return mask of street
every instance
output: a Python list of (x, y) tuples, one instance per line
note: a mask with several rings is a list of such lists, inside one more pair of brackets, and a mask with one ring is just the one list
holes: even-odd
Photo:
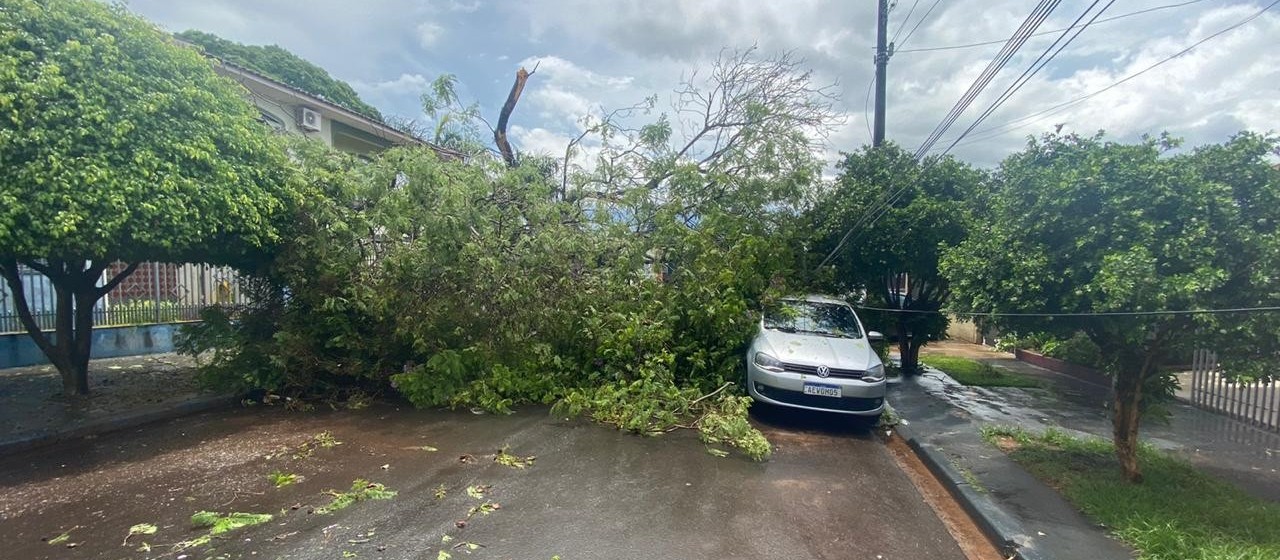
[[(772, 460), (755, 464), (735, 454), (717, 458), (688, 430), (651, 438), (623, 433), (602, 425), (550, 417), (545, 408), (530, 408), (509, 416), (417, 410), (380, 403), (359, 411), (301, 413), (261, 407), (204, 414), (0, 458), (0, 541), (6, 543), (5, 558), (443, 558), (442, 550), (453, 557), (541, 559), (703, 558), (964, 559), (956, 543), (875, 434), (834, 417), (775, 409), (753, 411), (754, 419), (776, 447)], [(209, 543), (176, 550), (174, 545), (209, 533), (192, 525), (191, 515), (201, 511), (273, 514), (271, 521), (214, 535)], [(386, 500), (359, 500), (333, 513), (316, 512), (359, 478), (382, 484), (399, 494)], [(270, 472), (299, 475), (298, 482), (277, 488), (267, 478)], [(154, 524), (155, 534), (126, 535), (138, 524)], [(493, 460), (504, 446), (507, 465)]]

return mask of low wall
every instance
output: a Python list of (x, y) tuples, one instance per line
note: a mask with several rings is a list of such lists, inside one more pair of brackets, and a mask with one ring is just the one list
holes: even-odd
[[(95, 358), (117, 357), (169, 352), (174, 350), (173, 342), (174, 336), (180, 324), (157, 324), (149, 325), (118, 327), (102, 327), (94, 329), (91, 356)], [(29, 336), (24, 333), (0, 335), (0, 369), (48, 363), (47, 359)]]
[(1025, 350), (1017, 349), (1014, 353), (1017, 359), (1036, 366), (1093, 383), (1106, 386), (1111, 386), (1111, 378), (1104, 373), (1098, 370)]
[(961, 341), (974, 344), (985, 344), (982, 333), (974, 322), (961, 318), (951, 317), (948, 326), (946, 334), (948, 339)]

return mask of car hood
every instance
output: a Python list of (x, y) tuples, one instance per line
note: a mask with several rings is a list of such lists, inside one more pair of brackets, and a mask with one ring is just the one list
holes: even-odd
[(755, 346), (757, 350), (765, 352), (784, 362), (811, 365), (824, 365), (835, 368), (858, 370), (866, 370), (880, 363), (879, 358), (870, 346), (865, 337), (857, 339), (830, 337), (798, 333), (790, 333), (764, 328), (758, 336)]

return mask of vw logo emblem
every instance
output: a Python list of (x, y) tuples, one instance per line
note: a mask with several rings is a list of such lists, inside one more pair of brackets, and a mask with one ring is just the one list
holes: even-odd
[(822, 378), (827, 378), (830, 374), (830, 370), (828, 366), (824, 365), (819, 365), (816, 370), (817, 375)]

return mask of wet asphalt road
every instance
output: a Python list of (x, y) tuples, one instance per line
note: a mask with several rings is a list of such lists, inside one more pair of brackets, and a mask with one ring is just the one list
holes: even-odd
[[(959, 548), (873, 433), (823, 416), (773, 409), (754, 411), (755, 420), (777, 448), (771, 461), (756, 464), (736, 455), (715, 457), (687, 430), (656, 438), (634, 436), (594, 424), (551, 418), (543, 408), (506, 416), (411, 410), (379, 405), (360, 411), (296, 413), (264, 408), (209, 413), (0, 459), (0, 559), (66, 558), (312, 558), (437, 559), (442, 548), (456, 559), (661, 559), (778, 558), (963, 559)], [(230, 532), (201, 547), (175, 554), (172, 545), (205, 533), (190, 526), (189, 517), (198, 510), (273, 513), (272, 522)], [(324, 490), (349, 488), (356, 477), (379, 482), (400, 493), (393, 500), (360, 502), (329, 515), (308, 512), (330, 501)], [(516, 470), (492, 461), (503, 445), (519, 456), (537, 455), (530, 467)], [(315, 450), (307, 457), (295, 457), (298, 447), (326, 430), (343, 444)], [(275, 470), (302, 475), (301, 482), (276, 490), (265, 476)], [(124, 541), (130, 525), (154, 523), (159, 531)], [(500, 505), (493, 513), (468, 516), (469, 509), (487, 500)], [(493, 485), (483, 500), (466, 495), (469, 485)], [(69, 530), (67, 543), (52, 545), (44, 541)], [(146, 541), (151, 552), (137, 550)], [(409, 449), (426, 445), (439, 450)]]

